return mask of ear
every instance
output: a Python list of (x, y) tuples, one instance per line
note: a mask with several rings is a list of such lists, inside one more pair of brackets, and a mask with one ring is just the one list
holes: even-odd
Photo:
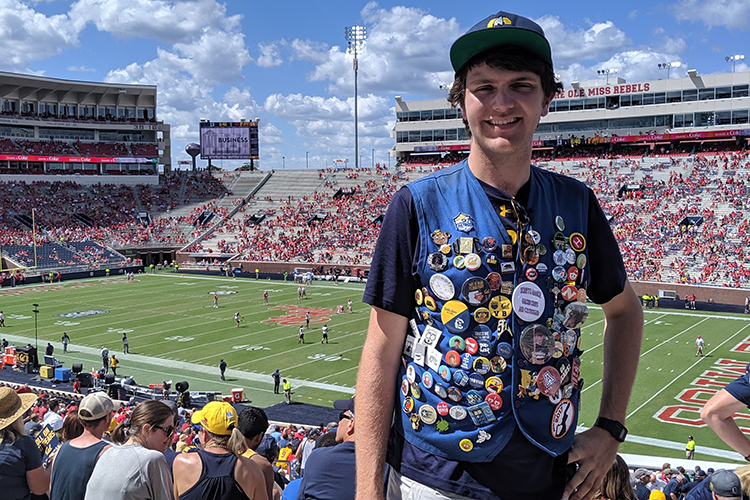
[(541, 117), (542, 117), (546, 116), (549, 112), (549, 107), (554, 97), (554, 95), (552, 95), (544, 99), (541, 115)]

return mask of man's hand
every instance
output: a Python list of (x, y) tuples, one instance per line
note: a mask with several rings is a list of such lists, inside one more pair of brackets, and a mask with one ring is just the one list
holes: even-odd
[(568, 458), (569, 463), (578, 462), (579, 468), (567, 484), (562, 498), (570, 498), (570, 500), (584, 500), (592, 498), (601, 484), (603, 478), (607, 472), (611, 468), (615, 458), (619, 444), (608, 431), (594, 426), (588, 430), (576, 436)]

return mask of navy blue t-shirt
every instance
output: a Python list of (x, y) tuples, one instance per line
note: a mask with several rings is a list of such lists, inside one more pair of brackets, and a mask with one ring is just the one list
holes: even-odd
[(33, 439), (25, 434), (17, 437), (13, 444), (4, 443), (0, 445), (0, 481), (3, 491), (3, 498), (9, 500), (25, 500), (32, 497), (27, 483), (26, 472), (39, 468), (42, 464), (42, 456)]
[(746, 405), (750, 406), (750, 379), (749, 381), (750, 362), (746, 368), (746, 373), (725, 386), (725, 390), (731, 394), (736, 399)]
[(334, 446), (316, 449), (312, 451), (307, 461), (304, 475), (300, 484), (297, 500), (355, 500), (355, 441), (347, 441)]
[[(392, 429), (389, 441), (387, 461), (396, 471), (418, 482), (461, 495), (484, 500), (506, 500), (534, 498), (538, 500), (559, 500), (566, 480), (567, 453), (555, 458), (531, 444), (517, 428), (509, 443), (493, 461), (484, 463), (457, 462), (433, 455), (415, 447)], [(373, 258), (363, 299), (364, 303), (410, 318), (415, 304), (414, 291), (422, 286), (416, 273), (416, 263), (419, 253), (419, 228), (411, 193), (405, 186), (395, 193), (384, 218)], [(587, 242), (591, 280), (586, 293), (595, 303), (605, 303), (623, 292), (627, 277), (618, 246), (607, 221), (592, 191), (589, 188)], [(510, 196), (494, 187), (479, 181), (506, 228), (516, 230), (516, 222), (500, 209), (510, 201)], [(527, 206), (531, 183), (527, 181), (514, 198), (522, 206)]]

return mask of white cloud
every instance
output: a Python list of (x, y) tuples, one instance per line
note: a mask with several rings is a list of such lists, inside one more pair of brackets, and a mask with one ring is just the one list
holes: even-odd
[(138, 37), (157, 40), (170, 44), (188, 42), (201, 35), (206, 28), (213, 30), (234, 30), (238, 28), (242, 16), (227, 16), (226, 5), (212, 0), (186, 0), (176, 1), (154, 0), (78, 0), (72, 5), (70, 13), (72, 19), (82, 27), (91, 21), (98, 30), (108, 32), (117, 37), (125, 39)]
[[(271, 123), (267, 123), (263, 124), (262, 121), (259, 128), (259, 139), (262, 144), (283, 144), (284, 142), (283, 132)], [(264, 150), (266, 149), (264, 146)]]
[(287, 45), (291, 53), (290, 59), (294, 60), (296, 59), (310, 61), (316, 63), (322, 63), (326, 61), (329, 48), (327, 44), (321, 42), (309, 40), (294, 39), (292, 42), (288, 43), (283, 40), (281, 42)]
[(585, 29), (570, 29), (562, 23), (558, 16), (544, 16), (536, 21), (542, 26), (553, 49), (553, 58), (556, 68), (559, 66), (564, 67), (577, 62), (597, 60), (610, 55), (615, 51), (622, 50), (632, 45), (631, 40), (612, 22), (596, 23)]
[[(619, 73), (609, 76), (610, 83), (619, 76), (629, 82), (633, 82), (667, 78), (667, 70), (658, 68), (658, 63), (671, 62), (681, 62), (678, 56), (674, 54), (664, 53), (647, 49), (618, 52), (607, 60), (596, 64), (590, 67), (575, 63), (559, 71), (562, 80), (568, 87), (572, 81), (590, 80), (598, 78), (596, 69), (617, 68)], [(686, 64), (682, 63), (680, 67), (674, 67), (669, 70), (669, 78), (684, 77), (688, 69)]]
[(71, 65), (67, 67), (67, 70), (73, 72), (96, 72), (96, 69), (88, 67), (83, 65), (79, 66), (78, 66)]
[(261, 67), (272, 67), (281, 65), (283, 62), (279, 56), (279, 48), (277, 44), (273, 43), (260, 43), (258, 45), (260, 56), (256, 60), (256, 64)]
[(50, 16), (37, 12), (24, 3), (16, 0), (5, 0), (0, 3), (0, 64), (5, 70), (28, 72), (28, 65), (34, 61), (47, 58), (60, 53), (65, 49), (77, 46), (79, 32), (70, 20), (68, 16), (63, 14)]
[(710, 28), (717, 27), (723, 27), (745, 31), (750, 27), (750, 3), (746, 0), (682, 0), (672, 8), (677, 21), (701, 22)]

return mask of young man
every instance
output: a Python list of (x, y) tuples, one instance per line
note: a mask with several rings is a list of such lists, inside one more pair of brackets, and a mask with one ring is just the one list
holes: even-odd
[(234, 320), (236, 321), (238, 329), (240, 327), (240, 323), (243, 321), (244, 317), (239, 314), (241, 313), (237, 312), (234, 315)]
[(700, 356), (698, 355), (703, 356), (703, 354), (702, 350), (705, 342), (704, 339), (702, 339), (701, 335), (698, 335), (695, 343), (697, 350), (695, 357)]
[(283, 387), (285, 398), (285, 402), (287, 405), (291, 404), (291, 384), (287, 379), (283, 379)]
[(304, 327), (309, 328), (310, 321), (311, 315), (310, 311), (307, 311), (305, 314), (305, 319), (306, 323)]
[[(481, 21), (453, 44), (450, 57), (456, 76), (449, 99), (460, 108), (472, 143), (469, 159), (414, 182), (395, 194), (384, 219), (363, 300), (372, 305), (370, 325), (358, 373), (356, 409), (360, 427), (369, 430), (357, 438), (357, 496), (360, 500), (382, 498), (384, 462), (391, 464), (388, 496), (444, 494), (487, 499), (581, 500), (592, 495), (610, 466), (627, 431), (623, 424), (639, 356), (643, 317), (641, 305), (628, 282), (617, 244), (592, 191), (578, 182), (530, 165), (533, 134), (560, 85), (555, 81), (549, 44), (536, 22), (502, 11)], [(586, 296), (601, 304), (606, 318), (602, 394), (597, 422), (587, 431), (575, 436), (580, 392), (580, 327), (586, 316)], [(441, 365), (456, 335), (478, 347), (461, 355), (459, 367)], [(502, 373), (492, 373), (483, 358), (496, 358)], [(448, 415), (442, 414), (448, 393), (451, 397)], [(453, 376), (448, 380), (438, 375), (442, 367)], [(501, 380), (487, 390), (490, 375)], [(393, 420), (394, 396), (400, 398)], [(536, 349), (536, 340), (542, 340), (545, 349)]]
[(114, 354), (111, 357), (110, 364), (111, 370), (112, 368), (113, 375), (117, 376), (117, 375), (116, 371), (119, 363), (119, 361)]
[(261, 470), (265, 479), (267, 492), (269, 500), (273, 498), (274, 484), (274, 473), (272, 464), (263, 456), (258, 454), (256, 451), (264, 437), (269, 425), (267, 417), (263, 409), (256, 407), (246, 407), (238, 414), (238, 419), (237, 428), (240, 432), (248, 449), (242, 456), (251, 460), (257, 464)]
[(274, 381), (274, 394), (279, 394), (279, 389), (281, 377), (279, 368), (278, 370), (277, 368), (274, 373), (273, 372), (272, 377)]
[(68, 336), (67, 332), (64, 332), (62, 337), (63, 353), (67, 353), (67, 349), (70, 341), (70, 337)]
[(102, 364), (104, 372), (104, 373), (108, 373), (109, 369), (109, 351), (104, 345), (101, 350)]
[(124, 332), (122, 340), (123, 346), (123, 353), (125, 354), (129, 353), (129, 341), (126, 334)]
[(322, 338), (321, 343), (325, 342), (327, 345), (328, 341), (328, 335), (329, 329), (327, 325), (328, 324), (324, 324), (322, 328)]
[(305, 327), (304, 325), (300, 325), (299, 330), (299, 335), (298, 344), (300, 343), (304, 344), (305, 343), (304, 338), (305, 331)]
[(268, 305), (268, 290), (264, 290), (263, 295), (263, 301), (264, 305)]
[(110, 398), (102, 392), (96, 392), (88, 395), (81, 400), (78, 412), (78, 417), (83, 427), (83, 434), (63, 444), (56, 456), (52, 465), (50, 489), (50, 500), (75, 499), (82, 500), (90, 477), (97, 460), (111, 446), (101, 439), (103, 435), (108, 429), (112, 418), (112, 413), (114, 406)]
[(226, 380), (225, 377), (225, 372), (227, 367), (227, 363), (222, 359), (220, 359), (220, 362), (219, 367), (221, 375), (221, 379), (222, 381)]
[(215, 293), (213, 295), (213, 308), (218, 308), (218, 295), (219, 294)]

